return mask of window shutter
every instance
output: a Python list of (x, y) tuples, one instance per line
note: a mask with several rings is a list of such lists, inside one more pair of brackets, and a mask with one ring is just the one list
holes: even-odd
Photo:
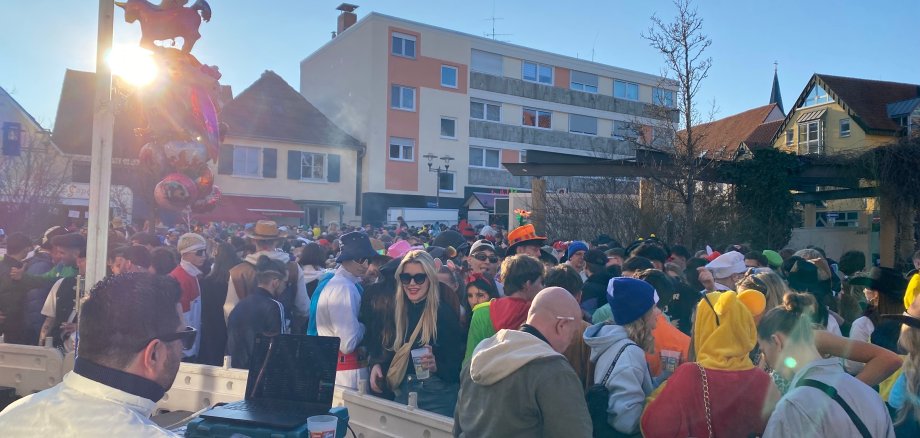
[(293, 180), (297, 180), (301, 179), (301, 151), (288, 151), (287, 178)]
[(265, 178), (277, 178), (277, 149), (271, 148), (263, 148), (263, 163), (262, 176)]
[(340, 155), (334, 154), (327, 154), (327, 163), (328, 167), (327, 171), (327, 182), (340, 182)]
[(233, 173), (233, 163), (234, 147), (231, 145), (221, 145), (220, 150), (218, 164), (218, 174), (226, 174), (228, 175)]

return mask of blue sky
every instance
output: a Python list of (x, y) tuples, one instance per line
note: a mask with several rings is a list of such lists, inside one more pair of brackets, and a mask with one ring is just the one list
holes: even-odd
[[(704, 20), (704, 30), (714, 42), (708, 52), (714, 64), (700, 94), (707, 107), (714, 101), (720, 118), (768, 103), (774, 62), (778, 61), (782, 93), (788, 110), (813, 72), (920, 84), (920, 57), (915, 50), (920, 34), (915, 18), (920, 16), (920, 1), (792, 0), (759, 1), (697, 0), (699, 11)], [(674, 14), (673, 4), (665, 0), (574, 0), (560, 1), (479, 0), (449, 1), (432, 0), (350, 0), (360, 5), (359, 18), (374, 11), (481, 36), (490, 31), (494, 11), (499, 39), (552, 52), (589, 59), (594, 51), (594, 61), (650, 73), (661, 73), (662, 59), (639, 35), (650, 26), (649, 17), (655, 13), (669, 21)], [(274, 70), (297, 89), (299, 81), (299, 61), (329, 40), (341, 0), (210, 0), (214, 13), (213, 21), (202, 25), (202, 38), (193, 51), (202, 62), (218, 65), (224, 75), (222, 83), (232, 85), (236, 94), (252, 83), (266, 69)], [(94, 70), (97, 4), (96, 0), (8, 0), (4, 2), (4, 23), (0, 30), (0, 85), (48, 128), (53, 122), (65, 69)], [(139, 24), (126, 24), (120, 11), (116, 11), (116, 43), (132, 44), (140, 40)]]

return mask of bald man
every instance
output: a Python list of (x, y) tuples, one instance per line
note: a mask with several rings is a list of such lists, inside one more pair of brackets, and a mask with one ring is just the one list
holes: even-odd
[(541, 290), (531, 303), (526, 322), (519, 330), (501, 330), (493, 336), (484, 340), (476, 347), (471, 360), (461, 373), (461, 387), (454, 419), (454, 437), (503, 436), (547, 436), (590, 437), (592, 433), (591, 421), (584, 399), (584, 393), (580, 380), (561, 352), (568, 347), (576, 330), (580, 329), (581, 309), (575, 298), (563, 288), (553, 287)]

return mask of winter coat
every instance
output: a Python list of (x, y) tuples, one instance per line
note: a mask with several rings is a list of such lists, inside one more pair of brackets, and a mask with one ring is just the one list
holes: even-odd
[(283, 321), (283, 306), (265, 289), (258, 287), (254, 291), (236, 305), (230, 315), (227, 330), (227, 350), (231, 358), (232, 368), (248, 369), (256, 336), (260, 334), (270, 336), (282, 333)]
[[(44, 318), (41, 314), (42, 308), (52, 285), (50, 284), (45, 286), (31, 289), (26, 294), (24, 302), (24, 315), (28, 339), (33, 339), (32, 344), (39, 344), (43, 341), (38, 339), (41, 327), (44, 322)], [(26, 262), (26, 274), (34, 276), (41, 276), (51, 271), (54, 265), (50, 255), (46, 252), (39, 252)]]
[(612, 276), (604, 271), (600, 273), (591, 275), (584, 283), (582, 290), (582, 296), (581, 305), (582, 309), (591, 314), (601, 306), (607, 303), (606, 299), (607, 287)]
[(562, 437), (571, 438), (590, 437), (592, 429), (581, 383), (572, 368), (563, 356), (552, 349), (548, 343), (529, 333), (515, 330), (502, 330), (478, 344), (470, 362), (461, 373), (461, 385), (454, 421), (454, 437)]
[(201, 343), (198, 355), (198, 363), (219, 366), (223, 364), (223, 358), (226, 352), (227, 334), (227, 328), (223, 313), (223, 306), (228, 288), (228, 282), (211, 276), (208, 276), (200, 280), (201, 296)]
[[(605, 384), (610, 394), (608, 406), (608, 423), (619, 432), (626, 434), (638, 433), (640, 420), (646, 398), (654, 389), (643, 349), (635, 346), (631, 346), (624, 349)], [(590, 327), (585, 331), (584, 340), (592, 350), (591, 359), (595, 364), (595, 383), (600, 384), (614, 359), (623, 347), (634, 342), (627, 337), (625, 327), (601, 323)]]

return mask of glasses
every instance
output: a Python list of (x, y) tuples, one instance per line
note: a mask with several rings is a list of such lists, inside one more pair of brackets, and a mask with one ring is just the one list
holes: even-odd
[(405, 285), (410, 284), (413, 280), (416, 285), (420, 285), (424, 283), (428, 279), (427, 274), (423, 273), (414, 274), (402, 273), (398, 276), (401, 283)]
[(142, 349), (146, 347), (152, 340), (159, 340), (165, 343), (181, 340), (184, 351), (193, 348), (197, 335), (197, 331), (194, 327), (188, 326), (182, 331), (165, 335), (153, 337), (145, 342), (141, 348)]
[(497, 263), (500, 259), (496, 256), (488, 256), (484, 254), (480, 253), (477, 253), (472, 256), (475, 260), (482, 261), (487, 261), (487, 260), (491, 263)]
[(200, 257), (204, 257), (206, 254), (206, 249), (203, 249), (195, 251), (195, 255)]
[(575, 319), (574, 317), (568, 316), (555, 316), (555, 319), (559, 320), (570, 321), (574, 321)]

